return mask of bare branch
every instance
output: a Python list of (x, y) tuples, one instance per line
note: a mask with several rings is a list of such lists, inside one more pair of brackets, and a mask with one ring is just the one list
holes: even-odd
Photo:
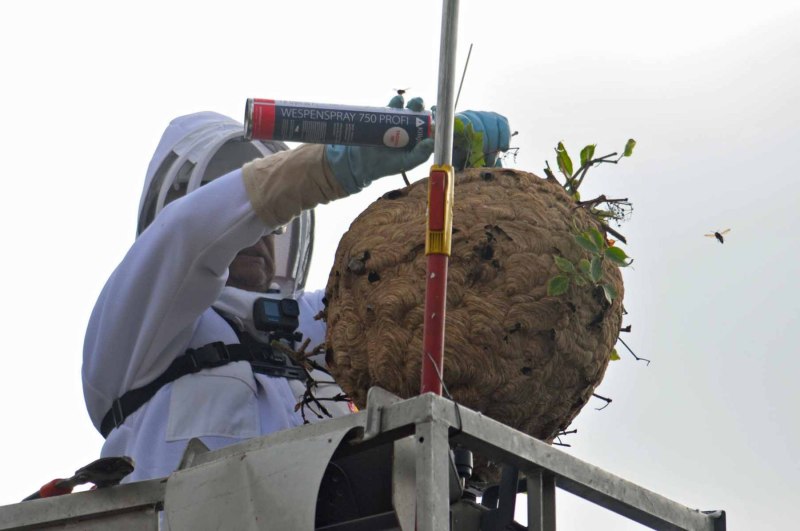
[(649, 365), (651, 361), (648, 359), (642, 358), (637, 356), (624, 341), (620, 338), (618, 338), (618, 341), (620, 341), (634, 358), (638, 361), (644, 361)]
[(594, 408), (599, 411), (605, 409), (612, 401), (612, 399), (593, 393), (593, 396), (606, 402), (607, 403), (603, 406), (599, 408)]
[(629, 204), (629, 198), (609, 199), (603, 194), (593, 199), (585, 201), (577, 201), (576, 204), (583, 207), (587, 206), (592, 207), (602, 203), (606, 203), (613, 204), (618, 203)]
[(552, 181), (558, 183), (558, 179), (557, 179), (549, 166), (549, 161), (544, 161), (546, 162), (546, 166), (544, 169), (545, 174), (547, 180)]
[(626, 244), (627, 244), (627, 240), (626, 240), (625, 236), (613, 229), (605, 223), (601, 222), (601, 225), (604, 230), (605, 231), (611, 234), (617, 238), (620, 241)]
[(607, 160), (618, 154), (615, 152), (598, 158), (590, 160), (580, 167), (576, 173), (576, 176), (581, 174), (581, 176), (577, 183), (573, 186), (573, 191), (577, 191), (578, 187), (582, 184), (583, 179), (584, 179), (589, 168), (596, 164), (605, 163), (611, 163), (615, 164), (623, 157), (621, 156), (615, 160)]

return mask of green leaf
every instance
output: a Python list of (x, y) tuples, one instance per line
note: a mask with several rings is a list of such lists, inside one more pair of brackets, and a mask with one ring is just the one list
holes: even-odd
[(626, 144), (625, 147), (623, 155), (625, 157), (629, 157), (632, 155), (634, 147), (636, 146), (636, 141), (633, 139), (629, 139)]
[(559, 142), (558, 146), (556, 150), (558, 167), (563, 174), (571, 179), (573, 172), (573, 167), (571, 159), (568, 154), (563, 144), (563, 142)]
[(584, 258), (582, 258), (579, 263), (579, 268), (581, 272), (587, 276), (587, 278), (590, 277), (590, 263), (588, 259)]
[(604, 254), (608, 258), (618, 266), (622, 267), (626, 267), (632, 263), (627, 261), (629, 257), (626, 254), (623, 250), (617, 247), (610, 247), (605, 250)]
[(606, 248), (606, 241), (604, 237), (596, 228), (592, 228), (586, 233), (592, 240), (595, 244), (597, 246), (598, 250)]
[(454, 121), (454, 137), (453, 142), (454, 146), (463, 150), (467, 155), (467, 160), (464, 167), (480, 167), (485, 166), (483, 147), (483, 133), (475, 131), (473, 124), (466, 124), (461, 120), (457, 118)]
[(612, 361), (616, 361), (621, 359), (616, 349), (612, 349), (610, 356), (610, 360)]
[(586, 250), (594, 254), (598, 254), (600, 251), (593, 241), (588, 238), (582, 234), (574, 235), (575, 242)]
[(568, 260), (560, 256), (554, 255), (554, 259), (557, 266), (561, 271), (568, 273), (576, 273), (576, 270), (574, 264)]
[(559, 274), (549, 280), (547, 287), (547, 292), (548, 296), (557, 296), (562, 294), (566, 292), (569, 286), (570, 282), (570, 277), (563, 274)]
[(584, 147), (581, 152), (580, 155), (581, 166), (585, 166), (593, 157), (596, 145), (597, 144), (592, 144)]
[(593, 256), (591, 260), (590, 279), (595, 283), (599, 282), (602, 275), (602, 262), (600, 256)]
[(470, 138), (470, 150), (471, 154), (469, 166), (474, 167), (485, 167), (485, 163), (483, 147), (483, 133), (474, 131), (471, 124), (469, 127), (472, 131), (472, 135)]
[(603, 284), (602, 286), (606, 300), (611, 304), (617, 297), (617, 293), (614, 287), (609, 284)]
[(574, 280), (577, 286), (582, 287), (586, 286), (587, 285), (587, 281), (581, 276), (577, 274), (574, 278)]
[(572, 194), (572, 198), (577, 202), (580, 201), (580, 193), (577, 191), (576, 191)]

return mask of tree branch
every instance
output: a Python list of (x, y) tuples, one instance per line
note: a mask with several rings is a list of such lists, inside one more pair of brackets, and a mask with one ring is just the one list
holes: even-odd
[(610, 154), (594, 159), (588, 161), (578, 169), (575, 176), (582, 173), (581, 177), (575, 185), (573, 191), (576, 191), (581, 184), (589, 168), (595, 164), (604, 163), (611, 163), (615, 164), (623, 157), (621, 156), (615, 160), (606, 160), (618, 154), (615, 152)]
[(604, 230), (609, 233), (616, 237), (618, 240), (626, 244), (627, 244), (627, 241), (625, 237), (620, 233), (616, 231), (609, 226), (605, 223), (601, 222), (601, 225)]
[(594, 408), (599, 411), (605, 409), (612, 401), (612, 399), (593, 393), (592, 397), (593, 396), (606, 402), (607, 403), (603, 406), (599, 408)]
[(649, 365), (651, 360), (643, 358), (637, 356), (624, 341), (620, 338), (618, 338), (618, 341), (620, 341), (634, 358), (638, 361), (646, 361), (647, 365)]

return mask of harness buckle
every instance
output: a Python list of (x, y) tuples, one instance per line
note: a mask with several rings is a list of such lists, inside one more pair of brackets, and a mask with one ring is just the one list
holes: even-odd
[(227, 347), (224, 342), (218, 341), (206, 345), (198, 349), (194, 349), (188, 352), (188, 357), (192, 364), (193, 373), (205, 368), (210, 368), (226, 364), (231, 361), (231, 355)]
[(271, 345), (267, 344), (251, 344), (248, 350), (251, 362), (255, 362), (280, 363), (284, 361), (281, 353), (275, 351)]

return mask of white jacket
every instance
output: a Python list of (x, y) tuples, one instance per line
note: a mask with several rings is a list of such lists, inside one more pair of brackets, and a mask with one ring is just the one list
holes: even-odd
[[(167, 205), (137, 240), (107, 282), (92, 313), (85, 338), (82, 374), (86, 404), (92, 421), (98, 429), (113, 400), (132, 389), (143, 386), (162, 374), (174, 359), (186, 351), (216, 341), (239, 343), (235, 332), (211, 307), (247, 308), (247, 301), (238, 303), (236, 290), (225, 287), (229, 265), (240, 250), (249, 246), (303, 209), (344, 195), (323, 168), (322, 146), (308, 146), (277, 154), (230, 173)], [(294, 406), (305, 387), (299, 382), (252, 373), (248, 362), (237, 362), (187, 375), (161, 388), (157, 394), (110, 433), (102, 449), (102, 456), (128, 455), (135, 460), (135, 470), (126, 482), (165, 476), (176, 469), (189, 438), (199, 437), (212, 449), (301, 424), (302, 420)], [(300, 330), (315, 346), (324, 339), (324, 323), (312, 320), (321, 307), (321, 291), (300, 295)], [(324, 403), (336, 415), (348, 412), (345, 403)], [(342, 392), (334, 384), (325, 391), (329, 396)], [(318, 420), (312, 413), (307, 420)], [(319, 379), (330, 381), (326, 374)]]

